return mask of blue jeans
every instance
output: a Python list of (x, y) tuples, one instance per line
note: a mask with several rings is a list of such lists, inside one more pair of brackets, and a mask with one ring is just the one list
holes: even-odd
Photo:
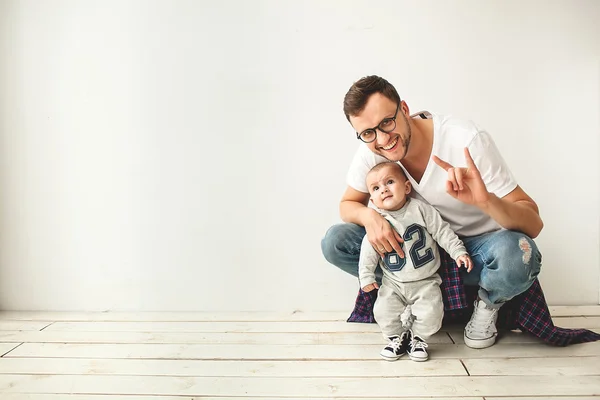
[[(530, 287), (540, 272), (542, 257), (534, 241), (523, 233), (507, 230), (501, 230), (480, 235), (461, 238), (474, 264), (472, 271), (468, 274), (463, 267), (460, 271), (462, 280), (465, 285), (479, 286), (479, 297), (488, 305), (492, 307), (500, 307), (503, 303), (524, 292)], [(358, 277), (358, 266), (361, 243), (366, 232), (364, 228), (355, 224), (343, 223), (332, 226), (327, 232), (321, 243), (322, 251), (326, 260), (349, 274)], [(378, 267), (376, 271), (377, 282), (381, 282), (382, 270)]]

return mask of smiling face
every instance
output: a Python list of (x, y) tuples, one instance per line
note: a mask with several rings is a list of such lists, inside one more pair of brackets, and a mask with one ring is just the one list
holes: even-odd
[[(368, 99), (363, 110), (356, 115), (349, 116), (350, 122), (359, 135), (368, 132), (376, 131), (376, 136), (372, 142), (366, 144), (371, 151), (382, 156), (391, 161), (401, 161), (406, 155), (409, 148), (411, 137), (411, 128), (407, 118), (409, 112), (408, 107), (403, 100), (398, 104), (391, 100), (387, 97), (380, 93), (374, 93)], [(389, 132), (390, 121), (395, 118), (395, 127)]]
[(400, 166), (396, 163), (385, 163), (376, 165), (367, 175), (366, 181), (372, 203), (378, 208), (382, 210), (393, 211), (399, 210), (406, 203), (406, 199), (411, 190), (411, 186)]

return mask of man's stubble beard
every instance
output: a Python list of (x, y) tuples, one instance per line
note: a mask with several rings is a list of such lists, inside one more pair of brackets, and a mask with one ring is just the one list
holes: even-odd
[(404, 114), (402, 114), (406, 127), (406, 138), (399, 134), (399, 142), (401, 142), (404, 152), (401, 158), (397, 160), (392, 160), (388, 158), (383, 154), (380, 151), (379, 155), (383, 156), (385, 158), (389, 161), (394, 162), (398, 162), (405, 158), (408, 152), (409, 147), (412, 134), (411, 128), (409, 123)]

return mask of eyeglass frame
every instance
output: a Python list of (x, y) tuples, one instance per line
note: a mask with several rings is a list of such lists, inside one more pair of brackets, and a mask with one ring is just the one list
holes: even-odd
[[(400, 108), (400, 101), (397, 106), (397, 108), (393, 117), (389, 118), (385, 118), (381, 120), (379, 124), (375, 127), (373, 128), (369, 128), (364, 130), (360, 133), (356, 132), (357, 138), (359, 140), (360, 140), (365, 143), (371, 143), (377, 140), (377, 132), (378, 130), (384, 133), (390, 134), (396, 127), (396, 121), (398, 112)], [(374, 139), (368, 142), (362, 139), (361, 135), (368, 131), (374, 131), (375, 135)], [(384, 121), (391, 121), (395, 122), (393, 128), (388, 131), (385, 130), (380, 127), (381, 125)]]

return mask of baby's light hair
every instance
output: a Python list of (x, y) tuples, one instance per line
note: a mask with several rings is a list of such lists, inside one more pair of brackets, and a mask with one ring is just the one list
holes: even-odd
[(374, 166), (369, 172), (368, 171), (367, 177), (372, 173), (376, 172), (384, 168), (389, 167), (395, 169), (398, 173), (398, 174), (402, 176), (405, 181), (408, 180), (408, 179), (402, 167), (396, 162), (390, 162), (383, 162)]

